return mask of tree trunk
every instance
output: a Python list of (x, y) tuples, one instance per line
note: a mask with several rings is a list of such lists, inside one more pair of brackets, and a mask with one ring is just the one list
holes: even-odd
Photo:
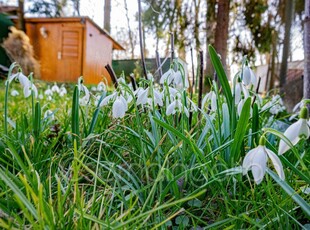
[(293, 1), (289, 0), (286, 0), (285, 3), (285, 32), (283, 46), (282, 59), (280, 71), (280, 91), (283, 93), (285, 82), (286, 84), (287, 70), (287, 64), (289, 55), (290, 47), (290, 39), (291, 27), (293, 15)]
[(18, 0), (18, 6), (19, 10), (18, 15), (18, 20), (19, 18), (18, 25), (19, 29), (25, 32), (26, 32), (26, 28), (24, 16), (24, 0)]
[(305, 0), (305, 13), (304, 32), (304, 77), (303, 82), (304, 80), (303, 87), (303, 95), (305, 99), (310, 99), (310, 0)]
[(104, 11), (104, 29), (108, 32), (110, 33), (111, 32), (110, 13), (111, 15), (111, 0), (105, 0)]
[(229, 18), (230, 0), (219, 0), (218, 3), (217, 18), (217, 22), (215, 34), (215, 42), (214, 47), (215, 45), (215, 50), (220, 54), (222, 63), (224, 67), (225, 70), (226, 68), (227, 48), (228, 32), (229, 22)]
[(124, 0), (124, 4), (126, 13), (127, 24), (128, 30), (129, 41), (131, 50), (131, 59), (134, 59), (134, 43), (132, 33), (130, 26), (130, 21), (128, 13), (127, 0)]

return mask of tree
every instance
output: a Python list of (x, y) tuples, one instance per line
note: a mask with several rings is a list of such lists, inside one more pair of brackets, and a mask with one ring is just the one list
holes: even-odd
[(304, 30), (304, 75), (303, 92), (304, 98), (309, 99), (310, 99), (310, 0), (305, 0), (305, 11)]
[(215, 39), (214, 46), (217, 52), (220, 54), (222, 63), (225, 69), (226, 65), (227, 51), (228, 34), (229, 22), (229, 18), (230, 0), (220, 0), (218, 1), (217, 14), (217, 18), (215, 35)]
[[(29, 9), (29, 12), (35, 14), (37, 14), (41, 16), (54, 17), (61, 17), (65, 15), (64, 11), (65, 5), (66, 7), (68, 3), (67, 0), (51, 0), (49, 1), (35, 0), (28, 1), (32, 3)], [(76, 0), (71, 0), (74, 1)]]
[(105, 0), (104, 9), (104, 29), (110, 33), (111, 31), (110, 15), (111, 13), (111, 0)]
[(18, 6), (19, 10), (18, 15), (19, 20), (18, 21), (18, 25), (19, 29), (25, 32), (26, 32), (26, 28), (24, 16), (24, 0), (18, 0)]
[(126, 13), (126, 17), (128, 30), (129, 43), (131, 52), (131, 59), (134, 59), (134, 47), (135, 47), (133, 35), (130, 24), (129, 14), (128, 13), (127, 0), (124, 0), (124, 5)]
[(282, 60), (281, 64), (280, 75), (280, 90), (283, 91), (283, 88), (286, 82), (287, 72), (287, 61), (289, 56), (290, 44), (290, 38), (291, 28), (293, 16), (293, 1), (289, 0), (286, 0), (285, 3), (285, 32), (283, 44)]

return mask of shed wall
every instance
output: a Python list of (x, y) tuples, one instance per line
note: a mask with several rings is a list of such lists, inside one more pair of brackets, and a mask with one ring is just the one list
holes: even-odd
[(111, 82), (109, 75), (104, 66), (108, 64), (112, 65), (112, 50), (113, 44), (111, 40), (104, 35), (98, 31), (98, 29), (93, 26), (90, 22), (86, 21), (86, 27), (84, 37), (84, 42), (85, 48), (84, 46), (83, 69), (83, 76), (86, 84), (96, 84), (101, 81), (107, 81), (107, 84)]

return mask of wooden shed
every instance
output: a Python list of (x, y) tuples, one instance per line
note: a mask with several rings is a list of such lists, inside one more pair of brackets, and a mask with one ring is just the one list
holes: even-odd
[(29, 37), (34, 49), (35, 55), (39, 61), (41, 70), (41, 79), (54, 82), (77, 82), (78, 77), (83, 76), (85, 84), (95, 84), (99, 82), (105, 77), (110, 84), (110, 78), (105, 68), (106, 63), (112, 65), (112, 50), (124, 50), (124, 48), (118, 43), (104, 30), (87, 17), (70, 17), (66, 18), (26, 18), (26, 33)]

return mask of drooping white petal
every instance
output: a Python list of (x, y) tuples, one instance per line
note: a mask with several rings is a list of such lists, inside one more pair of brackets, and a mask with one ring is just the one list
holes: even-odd
[(251, 75), (250, 68), (247, 66), (246, 65), (243, 69), (243, 77), (242, 81), (243, 81), (245, 85), (249, 85), (251, 82)]
[(60, 90), (57, 84), (55, 82), (51, 89), (53, 92), (59, 93)]
[(19, 95), (19, 92), (16, 90), (14, 88), (11, 92), (11, 96), (13, 96), (14, 97)]
[(211, 109), (212, 111), (216, 111), (217, 109), (217, 100), (216, 95), (212, 90), (211, 92)]
[(121, 95), (120, 94), (119, 98), (123, 104), (123, 108), (125, 109), (125, 113), (128, 109), (128, 104), (125, 98)]
[(148, 95), (148, 87), (147, 89), (143, 89), (138, 92), (137, 100), (136, 104), (137, 102), (137, 106), (138, 105), (142, 104), (143, 105), (147, 103)]
[(166, 111), (166, 115), (168, 116), (172, 114), (175, 114), (176, 110), (175, 109), (176, 105), (176, 101), (174, 101), (169, 105), (168, 106)]
[(38, 97), (38, 91), (36, 86), (32, 83), (31, 82), (32, 86), (31, 84), (31, 90), (33, 91), (35, 99), (36, 98)]
[(153, 91), (154, 95), (154, 103), (160, 106), (163, 106), (162, 93), (161, 94), (158, 90), (154, 89)]
[(208, 93), (203, 97), (202, 102), (202, 104), (201, 105), (203, 109), (205, 105), (207, 101), (208, 101), (210, 97), (210, 93)]
[(237, 83), (235, 87), (235, 105), (237, 105), (241, 99), (241, 83)]
[[(285, 136), (291, 141), (293, 145), (297, 144), (300, 139), (299, 134), (301, 128), (304, 124), (302, 121), (302, 119), (299, 119), (298, 121), (294, 123), (290, 126), (287, 129), (284, 133), (284, 137)], [(290, 148), (281, 138), (279, 145), (279, 147), (278, 151), (279, 155), (281, 155), (290, 149)]]
[(260, 184), (262, 181), (266, 171), (267, 161), (267, 157), (264, 146), (258, 146), (255, 155), (255, 157), (253, 157), (252, 166), (251, 164), (251, 169), (254, 180), (256, 184)]
[(267, 158), (266, 152), (264, 146), (259, 146), (255, 148), (248, 152), (243, 161), (243, 165), (242, 166), (244, 175), (251, 169), (254, 180), (256, 184), (262, 183), (261, 182), (266, 172)]
[(301, 119), (301, 126), (299, 132), (299, 137), (301, 138), (308, 139), (310, 134), (310, 132), (308, 124), (306, 119), (302, 119), (301, 117), (300, 121)]
[(183, 79), (182, 78), (181, 72), (179, 70), (175, 72), (174, 74), (174, 78), (173, 81), (174, 79), (174, 84), (177, 85), (182, 84)]
[(273, 152), (265, 147), (265, 150), (268, 155), (268, 156), (271, 160), (276, 171), (280, 178), (280, 179), (284, 180), (285, 178), (285, 176), (282, 164), (278, 156)]
[[(168, 71), (163, 74), (160, 80), (160, 84), (163, 84), (168, 78), (169, 77), (173, 74), (172, 69), (169, 69)], [(170, 84), (171, 80), (170, 82), (167, 83)]]
[(255, 89), (257, 85), (257, 79), (254, 73), (251, 68), (249, 68), (250, 70), (251, 76), (250, 74), (251, 79), (251, 83), (254, 87)]
[(248, 170), (252, 167), (251, 166), (253, 159), (254, 158), (257, 151), (257, 148), (253, 148), (255, 149), (250, 150), (246, 155), (243, 161), (242, 167), (243, 169), (243, 175), (247, 174)]
[(115, 91), (114, 93), (105, 97), (101, 102), (99, 106), (100, 107), (104, 106), (108, 104), (110, 100), (115, 98), (117, 94)]
[(124, 103), (120, 97), (117, 97), (113, 104), (112, 110), (112, 114), (114, 118), (120, 118), (124, 117), (126, 109), (126, 106), (125, 108)]
[(20, 73), (19, 71), (18, 73), (12, 74), (9, 76), (7, 80), (9, 84), (16, 78), (17, 78)]
[(244, 99), (241, 99), (239, 103), (237, 108), (237, 112), (240, 117), (241, 113), (244, 103)]

